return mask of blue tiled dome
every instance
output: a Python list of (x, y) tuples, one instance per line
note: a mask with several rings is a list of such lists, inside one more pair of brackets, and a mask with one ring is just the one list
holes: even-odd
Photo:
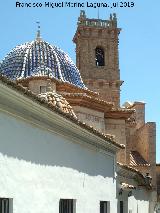
[(13, 80), (21, 78), (25, 78), (31, 76), (39, 76), (48, 75), (51, 77), (56, 78), (83, 88), (85, 87), (81, 78), (79, 71), (73, 62), (67, 54), (59, 48), (51, 45), (47, 42), (46, 42), (41, 39), (37, 39), (35, 40), (18, 46), (13, 49), (2, 61), (0, 65), (0, 72), (4, 75)]

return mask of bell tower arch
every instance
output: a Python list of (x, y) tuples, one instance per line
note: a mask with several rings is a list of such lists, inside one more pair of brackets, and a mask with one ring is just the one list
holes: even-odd
[(75, 34), (73, 40), (76, 45), (76, 64), (81, 74), (83, 80), (87, 87), (92, 90), (100, 93), (100, 97), (105, 100), (110, 102), (114, 102), (116, 106), (120, 106), (120, 87), (123, 82), (120, 79), (119, 61), (118, 44), (118, 36), (121, 29), (117, 27), (117, 21), (116, 14), (110, 15), (109, 20), (95, 19), (90, 19), (86, 17), (85, 11), (81, 11), (78, 20), (76, 33)]

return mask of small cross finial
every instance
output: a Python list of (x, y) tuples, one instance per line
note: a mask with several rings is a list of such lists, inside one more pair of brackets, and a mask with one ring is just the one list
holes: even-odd
[(99, 18), (99, 6), (98, 8), (98, 20)]
[(39, 21), (35, 22), (37, 23), (37, 29), (38, 27), (36, 38), (36, 40), (41, 40), (40, 33), (40, 22)]

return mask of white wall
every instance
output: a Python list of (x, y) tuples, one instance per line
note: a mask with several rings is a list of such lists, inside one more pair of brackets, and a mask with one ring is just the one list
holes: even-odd
[(32, 212), (37, 213), (55, 213), (59, 211), (59, 198), (69, 198), (76, 199), (76, 205), (77, 213), (99, 212), (99, 201), (102, 200), (111, 201), (111, 213), (117, 212), (116, 191), (116, 184), (114, 178), (114, 160), (113, 156), (98, 152), (97, 150), (72, 142), (61, 136), (54, 134), (11, 116), (0, 112), (0, 193), (0, 197), (8, 197), (13, 198), (13, 205), (14, 213), (28, 213)]
[[(137, 189), (124, 191), (121, 193), (123, 194), (118, 196), (119, 201), (124, 201), (124, 213), (128, 213), (130, 211), (132, 213), (149, 213), (149, 194), (145, 189), (141, 188), (135, 188)], [(132, 191), (132, 196), (128, 196), (129, 191)], [(119, 205), (118, 207), (118, 213), (119, 211)]]
[[(138, 190), (138, 191), (134, 193), (136, 194), (128, 198), (128, 210), (132, 210), (132, 213), (149, 213), (149, 201), (147, 200), (148, 198), (147, 194), (145, 197), (145, 193), (142, 191)], [(137, 195), (139, 196), (136, 196)]]
[(155, 206), (155, 211), (153, 212), (157, 213), (160, 213), (160, 202), (157, 202)]

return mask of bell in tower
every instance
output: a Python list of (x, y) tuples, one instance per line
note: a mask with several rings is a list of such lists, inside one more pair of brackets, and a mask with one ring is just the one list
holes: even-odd
[(76, 64), (81, 74), (82, 78), (84, 82), (88, 88), (99, 93), (101, 98), (104, 100), (115, 103), (115, 107), (120, 105), (120, 87), (124, 81), (120, 81), (119, 61), (118, 46), (118, 36), (121, 29), (117, 27), (117, 21), (116, 14), (110, 15), (109, 20), (95, 19), (91, 19), (86, 17), (85, 11), (81, 11), (78, 20), (76, 33), (75, 34), (73, 40), (76, 45)]

